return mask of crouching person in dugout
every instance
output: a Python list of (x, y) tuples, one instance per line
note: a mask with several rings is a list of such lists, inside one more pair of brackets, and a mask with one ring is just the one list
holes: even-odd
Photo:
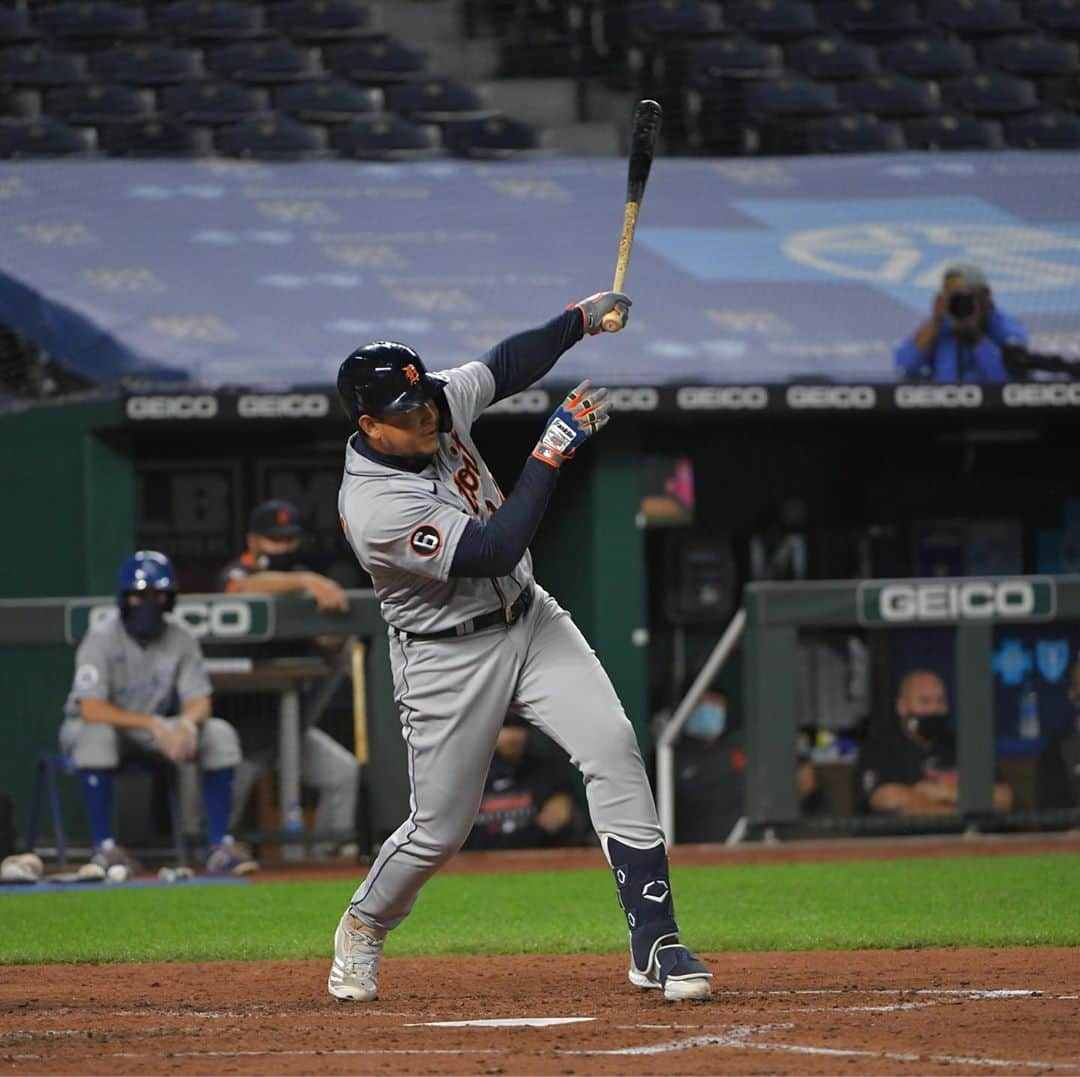
[(113, 777), (125, 754), (137, 752), (179, 765), (197, 759), (207, 820), (207, 872), (216, 875), (246, 874), (259, 867), (248, 848), (228, 834), (234, 771), (241, 758), (239, 739), (231, 724), (211, 716), (211, 687), (200, 645), (189, 631), (167, 615), (174, 606), (177, 592), (175, 572), (169, 559), (161, 552), (142, 550), (128, 557), (119, 570), (116, 594), (118, 615), (89, 630), (77, 649), (74, 680), (60, 733), (60, 749), (73, 760), (83, 793), (94, 846), (90, 863), (104, 873), (117, 864), (126, 875), (138, 867), (116, 840), (113, 829)]

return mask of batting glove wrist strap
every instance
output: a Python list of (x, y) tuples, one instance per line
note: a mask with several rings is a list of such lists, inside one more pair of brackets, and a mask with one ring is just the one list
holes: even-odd
[(571, 306), (581, 311), (584, 332), (589, 335), (595, 335), (604, 331), (603, 316), (617, 310), (622, 318), (620, 328), (625, 325), (632, 302), (624, 293), (610, 291), (595, 294)]
[(593, 388), (587, 379), (579, 384), (565, 399), (549, 418), (539, 441), (531, 455), (556, 469), (573, 456), (578, 446), (607, 423), (609, 418), (608, 409), (607, 388)]

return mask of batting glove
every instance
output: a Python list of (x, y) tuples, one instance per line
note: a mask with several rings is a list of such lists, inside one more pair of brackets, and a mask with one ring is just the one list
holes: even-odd
[(554, 468), (559, 468), (563, 462), (572, 458), (578, 446), (605, 425), (609, 419), (608, 389), (604, 388), (593, 389), (589, 381), (585, 380), (571, 392), (549, 418), (542, 435), (531, 455)]
[(632, 304), (631, 300), (623, 293), (614, 291), (597, 293), (571, 306), (581, 311), (585, 334), (595, 335), (606, 330), (603, 324), (603, 317), (615, 310), (619, 313), (621, 324), (615, 329), (610, 329), (605, 331), (616, 332), (626, 324), (629, 309)]

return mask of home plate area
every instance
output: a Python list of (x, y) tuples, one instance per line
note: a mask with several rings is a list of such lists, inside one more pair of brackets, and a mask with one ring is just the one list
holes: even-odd
[(715, 973), (712, 1002), (668, 1004), (657, 992), (639, 992), (626, 981), (622, 956), (438, 958), (386, 958), (379, 1001), (365, 1005), (338, 1004), (325, 994), (325, 962), (304, 962), (8, 967), (0, 981), (0, 1067), (11, 1073), (476, 1073), (480, 1074), (735, 1073), (1020, 1073), (1080, 1074), (1080, 958), (1074, 949), (932, 950), (705, 955)]

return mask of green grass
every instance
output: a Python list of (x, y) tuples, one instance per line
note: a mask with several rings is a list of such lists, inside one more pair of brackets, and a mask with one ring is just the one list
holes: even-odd
[[(1080, 855), (1058, 855), (686, 868), (673, 871), (677, 911), (686, 941), (700, 951), (1055, 945), (1080, 945)], [(0, 897), (0, 963), (327, 958), (334, 925), (353, 888), (340, 882), (296, 882), (244, 886), (113, 890), (105, 889)], [(595, 953), (619, 951), (626, 942), (609, 872), (600, 869), (551, 874), (451, 875), (435, 877), (425, 888), (412, 915), (393, 936), (392, 954), (404, 955), (548, 952)]]

